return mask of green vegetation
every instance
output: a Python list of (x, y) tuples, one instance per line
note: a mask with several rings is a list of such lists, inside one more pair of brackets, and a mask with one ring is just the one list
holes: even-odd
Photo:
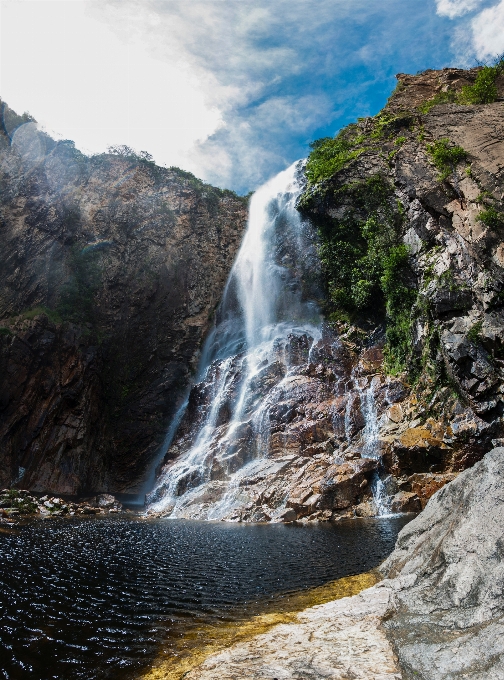
[(380, 112), (373, 120), (373, 130), (371, 133), (371, 138), (375, 140), (392, 137), (401, 130), (409, 129), (413, 123), (413, 117), (409, 114), (405, 113), (401, 114), (391, 114), (387, 112)]
[(480, 193), (476, 198), (476, 202), (481, 204), (482, 203), (486, 203), (488, 198), (489, 200), (493, 199), (492, 195), (489, 191), (485, 190), (484, 190), (480, 192)]
[(425, 102), (418, 107), (419, 111), (423, 114), (427, 114), (433, 107), (437, 105), (449, 103), (453, 103), (457, 101), (457, 96), (456, 92), (452, 91), (443, 91), (438, 93), (431, 99)]
[(476, 344), (480, 341), (483, 323), (482, 321), (479, 321), (473, 325), (467, 334), (467, 338), (471, 343)]
[(452, 90), (437, 93), (434, 97), (422, 104), (418, 109), (422, 114), (427, 114), (436, 105), (448, 103), (455, 103), (463, 105), (478, 104), (487, 104), (496, 101), (498, 93), (496, 83), (498, 76), (504, 73), (504, 57), (500, 56), (492, 66), (484, 66), (477, 74), (474, 84), (465, 86), (458, 92)]
[(38, 508), (36, 503), (20, 494), (18, 490), (14, 489), (9, 489), (0, 496), (1, 505), (4, 507), (9, 507), (18, 510), (20, 514), (31, 514), (36, 512)]
[(311, 152), (308, 158), (306, 166), (306, 175), (310, 183), (314, 184), (330, 177), (345, 166), (351, 160), (356, 158), (364, 152), (367, 148), (358, 146), (366, 139), (363, 135), (356, 134), (355, 130), (356, 126), (354, 125), (341, 130), (335, 138), (326, 137), (315, 141), (310, 144)]
[[(403, 114), (395, 115), (382, 112), (372, 119), (368, 119), (370, 130), (361, 124), (352, 124), (343, 129), (333, 138), (327, 137), (316, 140), (310, 144), (311, 151), (306, 164), (306, 175), (310, 185), (314, 185), (329, 178), (342, 169), (351, 161), (370, 149), (379, 148), (384, 139), (394, 139), (394, 143), (399, 147), (406, 141), (407, 137), (403, 135), (397, 136), (399, 132), (409, 129), (413, 122), (413, 117), (409, 114)], [(397, 149), (389, 154), (387, 158), (391, 160), (397, 151)]]
[(492, 229), (504, 229), (504, 213), (497, 211), (494, 207), (490, 207), (482, 211), (481, 211), (477, 217), (477, 220), (481, 222), (487, 226)]
[(463, 104), (486, 104), (494, 102), (498, 95), (496, 84), (496, 80), (499, 75), (504, 72), (504, 58), (502, 57), (492, 66), (484, 66), (479, 72), (473, 85), (464, 86), (461, 91), (459, 98), (459, 102)]
[(461, 147), (456, 145), (452, 146), (450, 140), (445, 137), (431, 144), (427, 144), (426, 148), (436, 168), (440, 171), (439, 180), (444, 181), (448, 176), (454, 172), (456, 165), (460, 162), (467, 160), (467, 152)]
[(387, 316), (387, 325), (385, 354), (388, 367), (391, 372), (400, 372), (406, 367), (411, 351), (411, 308), (417, 297), (416, 291), (408, 286), (406, 280), (409, 268), (407, 247), (401, 241), (400, 234), (403, 216), (393, 196), (393, 188), (382, 175), (375, 175), (366, 180), (345, 185), (336, 192), (338, 202), (349, 207), (343, 218), (328, 221), (319, 228), (321, 240), (320, 255), (328, 286), (330, 305), (328, 317), (333, 321), (347, 322), (360, 314), (372, 314), (384, 309)]
[(22, 313), (22, 316), (24, 319), (31, 320), (40, 315), (46, 315), (50, 321), (57, 324), (61, 323), (62, 319), (60, 315), (57, 311), (50, 309), (44, 306), (38, 306)]

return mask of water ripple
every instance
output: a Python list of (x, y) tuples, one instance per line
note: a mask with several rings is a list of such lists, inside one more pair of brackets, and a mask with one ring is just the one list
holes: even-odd
[(397, 534), (407, 519), (362, 520), (312, 527), (273, 525), (246, 525), (200, 522), (73, 518), (31, 522), (19, 527), (16, 533), (0, 535), (0, 678), (11, 680), (134, 678), (158, 654), (161, 644), (169, 650), (171, 639), (177, 639), (192, 626), (235, 620), (260, 605), (265, 608), (279, 596), (373, 568), (392, 550)]

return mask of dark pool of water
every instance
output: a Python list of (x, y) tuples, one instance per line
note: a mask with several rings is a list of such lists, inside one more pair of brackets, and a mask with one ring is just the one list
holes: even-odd
[(0, 534), (0, 678), (17, 679), (133, 678), (155, 658), (160, 648), (192, 626), (243, 617), (261, 602), (267, 608), (279, 595), (319, 585), (347, 575), (365, 572), (378, 565), (392, 551), (398, 532), (408, 520), (407, 516), (312, 526), (250, 525), (180, 521), (154, 521), (82, 518), (37, 520)]

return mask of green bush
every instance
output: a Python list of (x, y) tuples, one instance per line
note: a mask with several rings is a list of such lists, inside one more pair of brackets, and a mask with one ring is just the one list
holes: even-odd
[(339, 132), (335, 138), (327, 137), (317, 140), (310, 144), (311, 152), (309, 155), (306, 166), (306, 175), (309, 182), (314, 184), (330, 177), (344, 167), (346, 163), (362, 154), (367, 149), (363, 148), (355, 148), (365, 140), (364, 136), (355, 134), (354, 129), (355, 126), (350, 126)]
[(477, 220), (481, 222), (490, 228), (495, 229), (504, 228), (504, 213), (497, 211), (493, 206), (487, 209), (480, 212), (477, 217)]
[(454, 170), (456, 165), (460, 162), (467, 160), (467, 152), (461, 147), (456, 145), (452, 146), (450, 140), (445, 137), (435, 142), (426, 146), (428, 152), (435, 166), (440, 172), (439, 180), (443, 182)]
[(497, 98), (498, 93), (496, 85), (496, 80), (499, 75), (504, 72), (504, 57), (499, 57), (496, 61), (493, 66), (484, 66), (477, 74), (474, 84), (463, 86), (458, 93), (454, 91), (442, 92), (437, 93), (435, 96), (418, 107), (419, 111), (426, 115), (435, 105), (447, 103), (467, 104), (486, 104), (494, 102)]
[(498, 65), (490, 67), (485, 65), (479, 72), (473, 85), (464, 86), (461, 91), (459, 99), (460, 103), (471, 104), (486, 104), (494, 102), (497, 97), (497, 88), (495, 82), (497, 77), (502, 69), (502, 61)]
[(335, 197), (338, 202), (349, 206), (344, 218), (331, 220), (319, 227), (321, 239), (320, 255), (327, 282), (331, 308), (328, 315), (330, 320), (346, 320), (363, 313), (370, 315), (385, 310), (387, 318), (387, 341), (385, 350), (389, 371), (399, 372), (407, 366), (411, 350), (411, 310), (417, 295), (416, 291), (408, 286), (406, 281), (409, 268), (408, 250), (401, 240), (402, 212), (394, 199), (392, 187), (382, 175), (375, 175), (367, 180), (346, 185), (337, 191)]

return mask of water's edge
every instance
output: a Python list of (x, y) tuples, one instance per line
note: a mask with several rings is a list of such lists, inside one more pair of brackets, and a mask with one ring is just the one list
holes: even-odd
[(170, 650), (171, 657), (166, 659), (162, 651), (151, 668), (147, 672), (140, 676), (141, 680), (179, 680), (209, 657), (225, 649), (267, 632), (277, 625), (297, 622), (298, 614), (312, 607), (355, 595), (366, 589), (371, 587), (382, 579), (377, 569), (365, 573), (341, 578), (318, 587), (293, 593), (278, 600), (277, 604), (266, 611), (256, 613), (240, 621), (226, 622), (220, 626), (206, 625), (190, 631), (178, 641), (175, 654)]

